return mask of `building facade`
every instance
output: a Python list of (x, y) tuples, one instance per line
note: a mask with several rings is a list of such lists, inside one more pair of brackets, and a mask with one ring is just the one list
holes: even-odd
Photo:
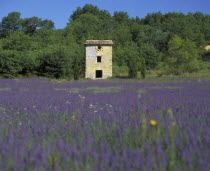
[(98, 79), (104, 79), (112, 76), (112, 52), (113, 42), (110, 40), (87, 40), (85, 44), (86, 50), (86, 65), (85, 78)]

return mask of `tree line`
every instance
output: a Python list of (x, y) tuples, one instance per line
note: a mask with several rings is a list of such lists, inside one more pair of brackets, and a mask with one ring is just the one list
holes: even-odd
[(88, 4), (83, 7), (79, 7), (70, 15), (69, 20), (65, 28), (61, 29), (56, 29), (52, 20), (37, 18), (39, 17), (21, 18), (21, 12), (12, 12), (5, 16), (0, 23), (0, 77), (9, 78), (23, 76), (35, 76), (59, 78), (77, 79), (84, 76), (85, 70), (85, 51), (84, 44), (86, 40), (113, 40), (114, 44), (113, 55), (113, 72), (116, 75), (126, 70), (131, 78), (136, 78), (139, 72), (141, 77), (145, 78), (147, 70), (160, 70), (167, 74), (179, 74), (198, 71), (204, 67), (203, 63), (210, 62), (210, 52), (204, 50), (204, 47), (210, 43), (210, 15), (206, 15), (200, 12), (186, 14), (173, 12), (163, 14), (159, 12), (149, 14), (144, 18), (135, 17), (135, 18), (130, 17), (126, 12), (116, 11), (112, 16), (107, 10), (101, 10), (96, 6)]

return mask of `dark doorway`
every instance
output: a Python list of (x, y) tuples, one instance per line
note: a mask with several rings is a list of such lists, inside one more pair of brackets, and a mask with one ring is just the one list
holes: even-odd
[(96, 78), (102, 78), (102, 70), (96, 70)]

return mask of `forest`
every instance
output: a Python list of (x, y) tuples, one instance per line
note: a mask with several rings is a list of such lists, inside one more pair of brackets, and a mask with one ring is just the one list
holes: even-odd
[(21, 12), (12, 12), (5, 16), (0, 23), (0, 78), (6, 78), (29, 77), (40, 77), (74, 79), (84, 78), (85, 70), (85, 49), (84, 44), (86, 40), (113, 40), (114, 44), (113, 53), (113, 69), (114, 77), (118, 76), (122, 73), (127, 73), (130, 78), (145, 78), (148, 71), (154, 70), (159, 71), (160, 75), (165, 74), (180, 75), (184, 73), (193, 73), (205, 69), (210, 70), (210, 50), (205, 50), (205, 46), (210, 45), (210, 16), (200, 12), (184, 14), (183, 13), (171, 12), (164, 14), (160, 12), (150, 13), (144, 18), (134, 17), (129, 17), (128, 12), (116, 11), (112, 16), (107, 10), (101, 10), (96, 6), (87, 3), (84, 7), (79, 7), (70, 15), (65, 28), (61, 29), (56, 29), (53, 21), (36, 17), (26, 18), (21, 18)]

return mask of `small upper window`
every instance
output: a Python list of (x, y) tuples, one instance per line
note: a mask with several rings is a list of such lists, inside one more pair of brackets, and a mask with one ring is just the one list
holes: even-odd
[(98, 46), (98, 50), (101, 50), (101, 46)]
[(97, 63), (101, 63), (101, 56), (97, 56)]

